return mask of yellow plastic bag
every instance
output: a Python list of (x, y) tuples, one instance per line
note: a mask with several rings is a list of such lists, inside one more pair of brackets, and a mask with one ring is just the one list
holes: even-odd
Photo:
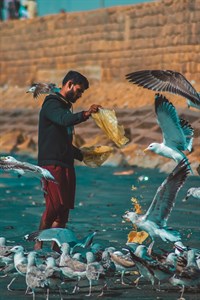
[(145, 241), (149, 235), (146, 231), (141, 231), (139, 232), (135, 231), (131, 231), (128, 235), (128, 243), (132, 243), (131, 242), (142, 244), (144, 240)]
[(94, 168), (97, 167), (101, 166), (108, 158), (113, 151), (113, 148), (108, 146), (93, 146), (91, 147), (84, 147), (80, 149), (83, 154), (83, 161), (86, 165)]
[(96, 113), (93, 113), (92, 116), (96, 123), (105, 133), (118, 147), (122, 147), (124, 145), (129, 141), (128, 138), (125, 137), (124, 127), (119, 125), (117, 120), (116, 115), (114, 110), (102, 109), (98, 109), (100, 110)]

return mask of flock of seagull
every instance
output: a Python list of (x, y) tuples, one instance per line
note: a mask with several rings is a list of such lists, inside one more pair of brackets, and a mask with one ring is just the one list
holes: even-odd
[(182, 286), (180, 299), (184, 299), (183, 295), (185, 288), (195, 288), (196, 293), (200, 287), (200, 250), (186, 246), (180, 241), (174, 242), (171, 252), (160, 248), (160, 251), (153, 250), (153, 242), (148, 246), (136, 243), (128, 243), (119, 250), (112, 246), (106, 248), (101, 244), (94, 241), (96, 232), (93, 232), (81, 240), (77, 239), (73, 231), (69, 229), (58, 229), (47, 229), (40, 232), (28, 235), (23, 238), (29, 241), (35, 240), (48, 241), (56, 241), (60, 247), (60, 253), (54, 252), (48, 252), (43, 250), (27, 252), (22, 245), (8, 246), (4, 237), (0, 237), (0, 276), (5, 277), (12, 278), (6, 288), (12, 292), (17, 291), (10, 287), (19, 276), (23, 277), (26, 285), (24, 289), (25, 294), (32, 294), (33, 300), (36, 299), (36, 291), (44, 290), (46, 295), (46, 299), (49, 299), (50, 291), (59, 292), (60, 299), (64, 299), (64, 296), (69, 297), (77, 293), (85, 287), (80, 285), (81, 280), (88, 280), (88, 296), (92, 296), (92, 286), (96, 285), (95, 292), (100, 292), (97, 296), (103, 296), (107, 290), (119, 284), (119, 274), (121, 278), (121, 284), (132, 286), (139, 289), (143, 286), (138, 284), (142, 277), (145, 281), (150, 281), (153, 290), (158, 291), (164, 291), (162, 284), (166, 283), (176, 286)]
[[(174, 286), (181, 286), (181, 292), (180, 299), (183, 299), (184, 289), (194, 287), (198, 292), (200, 288), (200, 250), (182, 244), (180, 233), (168, 226), (168, 220), (175, 203), (178, 194), (192, 170), (188, 159), (183, 151), (191, 151), (194, 135), (194, 130), (188, 121), (179, 118), (176, 108), (164, 95), (156, 93), (155, 98), (155, 109), (157, 120), (163, 135), (163, 143), (151, 143), (146, 150), (150, 150), (160, 155), (173, 159), (178, 164), (158, 188), (151, 204), (145, 214), (140, 214), (135, 211), (127, 211), (122, 217), (132, 222), (138, 229), (146, 231), (151, 239), (151, 244), (148, 246), (128, 241), (121, 249), (117, 249), (112, 246), (105, 248), (102, 244), (94, 242), (96, 231), (79, 240), (71, 229), (54, 228), (31, 233), (23, 238), (28, 241), (56, 242), (60, 249), (60, 253), (56, 252), (34, 251), (27, 252), (22, 245), (8, 246), (4, 237), (0, 238), (0, 277), (10, 276), (12, 279), (6, 288), (11, 291), (11, 286), (18, 276), (23, 276), (27, 287), (26, 294), (32, 292), (33, 300), (37, 297), (35, 292), (38, 288), (46, 290), (46, 299), (49, 299), (49, 291), (58, 289), (60, 296), (63, 300), (63, 292), (68, 295), (77, 293), (80, 288), (79, 284), (82, 279), (88, 280), (89, 290), (87, 296), (92, 295), (92, 286), (96, 281), (102, 287), (99, 296), (104, 296), (104, 291), (113, 285), (117, 274), (121, 272), (121, 284), (125, 284), (124, 279), (125, 273), (134, 276), (139, 275), (134, 281), (135, 287), (139, 289), (139, 282), (140, 278), (150, 281), (154, 289), (161, 290), (161, 283), (166, 282)], [(186, 97), (188, 105), (200, 109), (200, 96), (182, 74), (168, 70), (145, 70), (129, 74), (125, 77), (131, 82), (159, 92), (166, 91)], [(29, 175), (56, 182), (52, 175), (46, 170), (35, 165), (18, 161), (13, 156), (0, 157), (0, 169), (7, 171), (14, 170), (20, 175)], [(28, 92), (32, 92), (35, 98), (43, 93), (53, 93), (60, 90), (55, 84), (47, 84), (41, 83), (32, 85)], [(155, 237), (173, 245), (170, 252), (164, 249), (154, 250)], [(200, 187), (190, 187), (183, 201), (187, 200), (191, 196), (200, 200)], [(70, 288), (74, 280), (74, 286), (71, 292), (66, 284), (70, 283)]]

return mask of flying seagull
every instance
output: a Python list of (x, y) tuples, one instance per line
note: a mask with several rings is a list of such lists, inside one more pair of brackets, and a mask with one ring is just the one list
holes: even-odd
[(163, 143), (151, 143), (144, 151), (150, 150), (162, 156), (174, 159), (178, 164), (182, 159), (186, 159), (185, 153), (181, 152), (186, 150), (191, 151), (192, 149), (194, 130), (190, 124), (186, 120), (180, 119), (175, 108), (171, 102), (169, 102), (167, 98), (159, 94), (155, 94), (155, 110), (157, 117), (157, 121), (162, 131), (163, 137)]
[(47, 170), (43, 168), (36, 165), (25, 162), (18, 161), (18, 160), (11, 156), (2, 156), (4, 157), (0, 157), (0, 169), (7, 171), (13, 171), (17, 172), (19, 176), (25, 175), (29, 177), (36, 177), (40, 179), (44, 178), (45, 179), (48, 181), (52, 181), (56, 183), (57, 183), (55, 179), (51, 173)]
[(33, 94), (33, 98), (37, 98), (42, 94), (49, 94), (57, 92), (61, 91), (60, 90), (60, 88), (55, 85), (57, 84), (53, 83), (33, 83), (29, 89), (28, 89), (26, 93), (31, 93)]
[(169, 70), (141, 70), (126, 75), (126, 79), (130, 82), (151, 90), (168, 92), (182, 96), (187, 99), (188, 106), (193, 106), (200, 109), (200, 95), (194, 88), (188, 80), (180, 73), (175, 71)]
[(157, 191), (150, 206), (147, 211), (145, 215), (139, 215), (135, 212), (127, 211), (122, 218), (127, 219), (137, 226), (140, 229), (148, 232), (154, 242), (154, 237), (160, 237), (164, 241), (169, 241), (173, 242), (177, 241), (181, 239), (180, 233), (167, 227), (167, 222), (175, 202), (178, 193), (185, 181), (189, 172), (189, 165), (186, 160), (182, 160), (168, 176), (160, 186)]

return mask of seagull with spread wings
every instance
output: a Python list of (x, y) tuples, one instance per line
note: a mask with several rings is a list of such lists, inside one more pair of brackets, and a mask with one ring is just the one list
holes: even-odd
[(67, 228), (49, 228), (51, 229), (46, 229), (28, 234), (24, 236), (24, 239), (28, 241), (43, 241), (41, 242), (55, 241), (59, 247), (61, 247), (63, 243), (68, 243), (72, 249), (71, 250), (75, 249), (75, 247), (77, 247), (88, 248), (93, 242), (93, 240), (97, 232), (95, 231), (90, 233), (82, 239), (78, 239), (73, 231)]
[(38, 82), (40, 83), (33, 83), (29, 89), (28, 89), (26, 93), (31, 93), (33, 94), (33, 98), (37, 98), (42, 94), (48, 94), (58, 92), (60, 91), (60, 88), (55, 85), (57, 84), (53, 83), (44, 83)]
[(180, 119), (175, 108), (172, 103), (167, 100), (167, 98), (159, 94), (155, 94), (155, 110), (157, 117), (157, 121), (162, 131), (163, 137), (163, 143), (151, 143), (144, 151), (150, 150), (162, 156), (166, 157), (171, 158), (178, 163), (183, 159), (186, 159), (186, 155), (181, 151), (187, 151), (185, 150), (191, 151), (192, 149), (194, 130), (190, 124), (186, 120)]
[(139, 215), (135, 212), (131, 212), (129, 211), (124, 214), (123, 218), (130, 221), (140, 229), (148, 232), (154, 242), (154, 237), (160, 237), (164, 241), (170, 241), (174, 242), (180, 240), (181, 240), (180, 233), (167, 227), (167, 222), (174, 205), (177, 195), (184, 183), (190, 170), (188, 162), (186, 160), (182, 160), (168, 176), (157, 190), (153, 200), (145, 215)]
[(2, 156), (4, 157), (0, 157), (0, 169), (2, 170), (9, 171), (13, 171), (17, 172), (19, 176), (23, 176), (24, 175), (30, 177), (36, 177), (40, 179), (44, 178), (45, 179), (48, 181), (52, 181), (56, 183), (57, 183), (55, 179), (51, 173), (47, 170), (43, 168), (33, 164), (25, 162), (18, 161), (18, 160), (11, 156)]
[(171, 92), (169, 93), (177, 94), (187, 99), (187, 103), (189, 107), (191, 106), (200, 109), (200, 93), (197, 92), (192, 85), (181, 73), (171, 70), (142, 70), (133, 72), (126, 75), (126, 78), (128, 81), (148, 89), (156, 91)]

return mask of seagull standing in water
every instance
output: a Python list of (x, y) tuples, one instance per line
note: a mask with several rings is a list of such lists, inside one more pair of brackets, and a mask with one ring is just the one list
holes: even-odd
[(144, 151), (150, 150), (162, 156), (170, 158), (179, 163), (183, 158), (186, 159), (185, 153), (181, 152), (186, 150), (191, 151), (192, 149), (194, 130), (188, 122), (182, 119), (180, 119), (175, 108), (172, 103), (169, 102), (166, 97), (163, 96), (156, 93), (155, 98), (155, 111), (157, 116), (157, 120), (163, 134), (163, 143), (151, 143)]
[(39, 94), (48, 94), (55, 93), (60, 91), (60, 88), (55, 85), (57, 84), (53, 83), (33, 83), (29, 89), (28, 89), (26, 93), (31, 93), (33, 94), (33, 98), (35, 98), (35, 99), (41, 95)]
[(14, 171), (16, 172), (21, 176), (25, 175), (29, 177), (36, 177), (40, 179), (45, 179), (48, 181), (52, 181), (56, 183), (56, 181), (52, 174), (47, 170), (43, 168), (33, 164), (25, 162), (18, 161), (18, 160), (11, 156), (7, 156), (3, 157), (0, 157), (0, 169), (7, 171)]
[(169, 70), (141, 70), (126, 75), (126, 79), (131, 82), (143, 87), (151, 90), (158, 91), (168, 92), (179, 95), (186, 98), (187, 100), (188, 107), (194, 107), (200, 110), (200, 93), (198, 93), (187, 79), (180, 73), (175, 71)]
[(180, 233), (167, 227), (167, 222), (175, 202), (178, 193), (185, 181), (189, 172), (189, 166), (187, 160), (182, 160), (168, 176), (157, 190), (153, 200), (145, 215), (139, 215), (135, 212), (126, 212), (123, 218), (127, 219), (137, 226), (140, 229), (148, 232), (153, 241), (156, 236), (161, 238), (164, 241), (169, 241), (173, 242), (177, 241), (181, 239)]

